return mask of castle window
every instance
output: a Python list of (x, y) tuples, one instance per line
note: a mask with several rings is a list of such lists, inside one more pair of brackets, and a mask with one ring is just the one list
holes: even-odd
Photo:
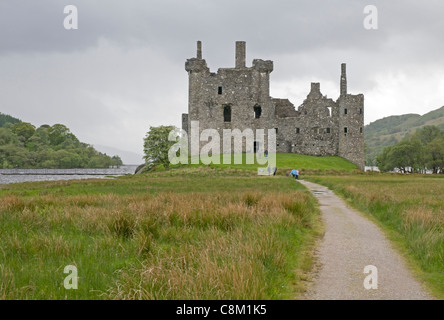
[(331, 129), (330, 128), (326, 128), (326, 131), (324, 131), (328, 134), (332, 133), (331, 132)]
[(278, 128), (275, 128), (275, 132), (277, 136), (278, 133)]
[(222, 88), (220, 85), (218, 88), (218, 94), (221, 95), (222, 93)]
[(363, 133), (363, 129), (364, 128), (360, 127), (360, 133)]
[(346, 136), (348, 132), (348, 128), (346, 127), (344, 127), (344, 133)]
[(359, 114), (360, 114), (364, 113), (362, 112), (362, 108), (359, 109)]
[(296, 134), (299, 134), (300, 132), (300, 128), (296, 128)]
[(254, 117), (255, 119), (259, 119), (261, 116), (261, 107), (259, 106), (255, 106), (254, 109)]
[(231, 122), (231, 106), (224, 106), (224, 112), (223, 110), (224, 118), (224, 122)]
[(254, 148), (253, 146), (254, 150), (254, 153), (256, 153), (260, 150), (259, 146), (259, 142), (258, 141), (254, 141)]
[(348, 110), (346, 107), (344, 110), (344, 114), (347, 115), (348, 114)]
[(328, 111), (329, 117), (332, 117), (332, 107), (327, 107)]

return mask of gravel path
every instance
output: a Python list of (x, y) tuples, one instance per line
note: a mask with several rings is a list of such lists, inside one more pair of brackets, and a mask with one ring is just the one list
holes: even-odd
[[(322, 240), (317, 253), (319, 265), (319, 269), (314, 276), (314, 280), (307, 293), (305, 298), (315, 300), (346, 299), (359, 300), (382, 299), (393, 300), (397, 299), (408, 300), (418, 300), (433, 299), (412, 276), (403, 259), (393, 248), (391, 244), (377, 226), (349, 207), (328, 188), (309, 182), (300, 180), (318, 199), (325, 224), (325, 234)], [(377, 289), (365, 289), (364, 282), (371, 284), (367, 277), (372, 277), (377, 275), (377, 281), (372, 283), (377, 285)], [(364, 268), (370, 265), (378, 268), (364, 274)]]

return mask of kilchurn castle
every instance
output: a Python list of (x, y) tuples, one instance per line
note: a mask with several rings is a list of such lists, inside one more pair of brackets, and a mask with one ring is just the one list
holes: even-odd
[[(340, 156), (354, 163), (362, 169), (364, 168), (364, 94), (353, 95), (347, 93), (346, 64), (341, 64), (340, 89), (340, 97), (335, 101), (321, 94), (319, 83), (311, 83), (311, 90), (301, 105), (297, 108), (287, 99), (271, 98), (269, 92), (269, 77), (273, 69), (273, 61), (268, 60), (254, 59), (251, 67), (246, 67), (246, 43), (242, 41), (236, 42), (235, 59), (235, 68), (219, 68), (217, 73), (210, 72), (206, 62), (202, 57), (202, 43), (197, 41), (197, 56), (186, 61), (185, 68), (189, 75), (189, 90), (188, 113), (182, 115), (182, 129), (189, 133), (192, 121), (199, 121), (199, 130), (216, 129), (222, 137), (222, 129), (273, 129), (276, 134), (276, 152), (296, 153), (319, 156)], [(244, 145), (244, 151), (249, 152), (256, 151), (259, 146), (255, 142), (253, 146)]]

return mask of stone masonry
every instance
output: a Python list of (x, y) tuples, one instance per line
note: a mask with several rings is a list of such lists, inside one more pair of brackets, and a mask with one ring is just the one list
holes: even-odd
[[(236, 42), (235, 61), (235, 68), (221, 68), (215, 73), (211, 72), (202, 56), (202, 43), (197, 41), (197, 56), (186, 61), (185, 68), (189, 75), (189, 96), (188, 113), (182, 115), (182, 129), (189, 133), (192, 121), (199, 121), (199, 133), (206, 129), (216, 129), (222, 138), (222, 129), (238, 129), (242, 131), (246, 129), (274, 129), (276, 133), (276, 152), (296, 153), (319, 156), (340, 156), (356, 164), (359, 168), (364, 169), (364, 94), (352, 95), (347, 93), (346, 64), (341, 64), (340, 97), (335, 101), (321, 94), (319, 83), (311, 83), (311, 90), (301, 105), (297, 108), (287, 99), (277, 99), (269, 96), (269, 78), (273, 68), (273, 62), (269, 60), (254, 59), (251, 67), (246, 67), (246, 43), (242, 41)], [(254, 146), (244, 145), (244, 152), (253, 152), (259, 147), (254, 142)], [(265, 151), (267, 143), (265, 138), (265, 145), (260, 147)]]

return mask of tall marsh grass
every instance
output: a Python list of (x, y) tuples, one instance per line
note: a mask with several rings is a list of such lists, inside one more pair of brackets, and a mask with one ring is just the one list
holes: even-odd
[[(294, 298), (300, 285), (307, 259), (302, 253), (318, 233), (318, 212), (312, 196), (298, 187), (294, 180), (282, 178), (239, 177), (190, 175), (184, 180), (166, 173), (151, 177), (126, 178), (114, 181), (115, 187), (106, 186), (107, 192), (103, 188), (104, 181), (98, 181), (96, 190), (92, 181), (71, 182), (61, 193), (56, 182), (43, 189), (27, 183), (24, 189), (14, 186), (0, 194), (0, 299), (275, 299)], [(63, 286), (65, 265), (77, 265), (79, 277), (79, 290), (66, 290)], [(215, 185), (206, 192), (192, 190), (196, 181), (210, 183), (219, 182), (219, 191)], [(147, 192), (147, 186), (154, 178), (159, 192)], [(124, 193), (122, 187), (126, 182), (137, 192)], [(27, 189), (33, 191), (22, 196), (16, 191)], [(188, 181), (189, 189), (184, 186)]]

